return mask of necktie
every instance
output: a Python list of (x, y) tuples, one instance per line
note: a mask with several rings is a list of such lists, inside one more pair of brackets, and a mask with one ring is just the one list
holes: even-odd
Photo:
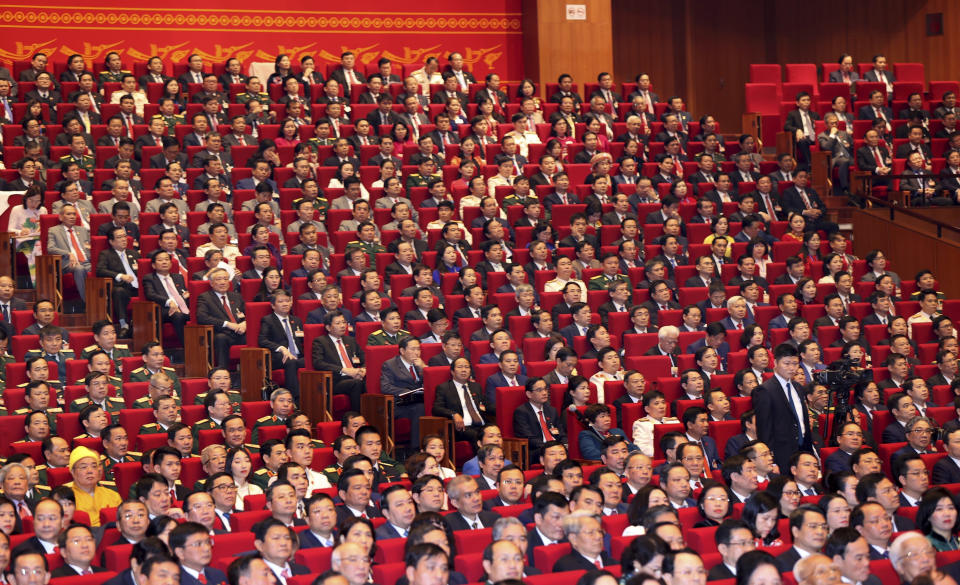
[(128, 138), (132, 139), (134, 138), (133, 131), (133, 121), (129, 114), (125, 114), (124, 117)]
[(82, 572), (82, 575), (90, 575), (94, 574), (92, 568), (88, 567)]
[(815, 490), (811, 487), (806, 490), (804, 495), (809, 496), (815, 496), (816, 494)]
[(172, 501), (176, 501), (177, 497), (176, 496), (176, 492), (175, 488), (171, 487), (169, 491), (170, 493), (171, 502)]
[(472, 397), (469, 392), (467, 386), (458, 384), (459, 388), (462, 393), (464, 402), (466, 406), (468, 415), (470, 416), (472, 424), (482, 424), (483, 420), (475, 408)]
[(154, 136), (156, 145), (157, 146), (162, 148), (162, 138), (158, 136)]
[(86, 257), (80, 244), (73, 228), (68, 228), (69, 233), (71, 242), (77, 262), (82, 263), (86, 261)]
[(777, 217), (769, 194), (762, 194), (762, 197), (766, 205), (768, 213), (773, 221), (777, 221)]
[(366, 513), (364, 512), (359, 516), (363, 519), (368, 519), (368, 517)]
[(33, 516), (32, 515), (27, 505), (22, 501), (18, 502), (18, 513), (21, 519), (29, 518)]
[(872, 148), (876, 163), (878, 168), (883, 166), (883, 161), (879, 151), (878, 147), (876, 147)]
[(289, 318), (284, 318), (282, 319), (285, 332), (287, 337), (288, 343), (288, 347), (291, 353), (296, 357), (298, 357), (300, 352), (298, 348), (292, 331), (289, 322)]
[(292, 577), (292, 575), (291, 570), (287, 567), (286, 567), (281, 571), (281, 576), (285, 579)]
[(803, 201), (807, 209), (813, 208), (812, 207), (812, 206), (809, 198), (805, 192), (805, 190), (800, 190), (800, 194)]
[(554, 437), (550, 431), (545, 418), (544, 413), (541, 408), (538, 413), (539, 417), (539, 420), (544, 439), (544, 441), (551, 441)]
[(133, 276), (133, 281), (130, 283), (133, 288), (138, 288), (138, 279), (135, 273), (131, 267), (125, 251), (121, 251), (119, 254), (126, 273), (127, 274)]
[(803, 413), (802, 407), (796, 402), (792, 384), (788, 381), (786, 385), (786, 390), (789, 402), (794, 415), (797, 420), (800, 431), (800, 437), (798, 437), (798, 444), (802, 443), (803, 439), (803, 432), (804, 424), (802, 419)]
[(411, 365), (409, 368), (411, 376), (416, 382), (418, 379), (416, 372), (415, 367)]
[(3, 321), (8, 323), (10, 322), (9, 305), (7, 304), (2, 304), (4, 305), (0, 305), (0, 310), (2, 310), (2, 317)]
[(207, 580), (204, 573), (201, 571), (198, 575), (197, 579), (201, 584), (205, 585), (207, 584)]
[(0, 103), (2, 103), (4, 111), (4, 115), (5, 119), (11, 122), (13, 121), (13, 115), (9, 100), (7, 97), (0, 97)]
[(237, 322), (229, 304), (228, 303), (226, 293), (221, 297), (223, 308), (227, 314), (230, 322), (235, 323)]
[(339, 353), (345, 367), (350, 367), (351, 361), (343, 343), (341, 339), (337, 339), (337, 344)]

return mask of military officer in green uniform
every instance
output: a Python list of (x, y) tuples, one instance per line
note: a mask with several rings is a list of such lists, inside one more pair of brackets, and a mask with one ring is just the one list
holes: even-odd
[[(175, 142), (176, 136), (176, 126), (185, 124), (185, 115), (176, 113), (176, 105), (171, 98), (160, 98), (159, 103), (160, 113), (154, 115), (152, 119), (161, 119), (167, 127), (167, 137), (174, 138), (174, 143), (179, 146), (179, 143)], [(164, 139), (164, 149), (167, 149), (167, 141)]]
[[(19, 409), (13, 414), (22, 414), (26, 415), (24, 422), (25, 437), (14, 443), (33, 442), (39, 442), (50, 437), (53, 432), (53, 425), (51, 420), (55, 421), (56, 412), (53, 413), (40, 410), (31, 411), (27, 409)], [(56, 411), (61, 411), (57, 407)]]
[(373, 464), (374, 472), (374, 486), (384, 483), (398, 480), (406, 476), (405, 470), (402, 465), (384, 455), (380, 432), (373, 425), (366, 425), (356, 430), (355, 439), (360, 453), (370, 459)]
[(417, 167), (417, 172), (409, 175), (404, 185), (408, 190), (413, 187), (428, 187), (437, 180), (442, 180), (442, 175), (437, 172), (437, 166), (435, 161), (431, 158), (427, 158), (422, 160)]
[(348, 255), (352, 248), (360, 248), (368, 257), (368, 265), (372, 268), (376, 268), (376, 254), (387, 252), (386, 248), (376, 239), (376, 229), (373, 223), (365, 221), (358, 225), (357, 231), (358, 239), (348, 242), (346, 248)]
[[(521, 174), (514, 181), (515, 192), (506, 196), (500, 204), (504, 210), (511, 206), (522, 205), (526, 215), (527, 207), (540, 203), (538, 197), (529, 189), (529, 179)], [(540, 217), (538, 212), (537, 217)]]
[[(106, 376), (108, 384), (111, 388), (111, 393), (122, 398), (122, 379), (118, 376), (111, 375), (111, 369), (113, 365), (107, 353), (99, 349), (88, 354), (85, 358), (88, 363), (88, 373), (94, 372), (101, 373)], [(74, 380), (73, 385), (85, 385), (86, 376), (75, 381)]]
[(103, 470), (103, 479), (107, 482), (115, 482), (113, 471), (116, 464), (123, 463), (136, 462), (141, 457), (140, 453), (128, 451), (129, 440), (126, 430), (120, 424), (111, 424), (102, 430), (100, 435), (103, 443), (104, 451), (100, 459)]
[(63, 349), (63, 340), (61, 330), (57, 327), (44, 327), (40, 332), (40, 341), (41, 347), (28, 350), (25, 353), (25, 361), (39, 357), (45, 358), (47, 362), (52, 362), (57, 364), (56, 377), (62, 385), (66, 385), (66, 361), (69, 359), (74, 359), (74, 352), (70, 349)]
[[(293, 413), (287, 422), (288, 430), (294, 430), (301, 429), (306, 430), (313, 435), (313, 426), (308, 416), (303, 412), (298, 410)], [(327, 446), (321, 439), (311, 438), (311, 443), (314, 448), (322, 448)]]
[(41, 382), (49, 388), (56, 390), (58, 398), (62, 395), (62, 385), (57, 378), (48, 379), (50, 374), (49, 368), (47, 360), (40, 357), (37, 357), (25, 360), (26, 370), (28, 381), (17, 385), (17, 387), (26, 389), (34, 382)]
[(180, 414), (180, 407), (172, 396), (161, 396), (153, 402), (153, 413), (155, 418), (155, 422), (143, 424), (141, 427), (138, 434), (155, 434), (166, 433), (169, 428), (176, 422)]
[(232, 406), (232, 412), (237, 414), (241, 413), (242, 396), (239, 392), (230, 388), (230, 372), (225, 368), (217, 368), (215, 367), (208, 372), (208, 384), (209, 388), (208, 392), (198, 394), (195, 398), (194, 404), (200, 405), (204, 404), (209, 392), (214, 391), (218, 392), (221, 391), (226, 393)]
[(262, 458), (263, 466), (252, 474), (250, 478), (251, 482), (261, 487), (265, 491), (272, 479), (276, 476), (281, 465), (290, 461), (283, 442), (275, 439), (271, 439), (263, 442), (260, 446), (260, 453)]
[(91, 354), (98, 350), (104, 351), (112, 361), (115, 368), (115, 372), (122, 374), (122, 365), (121, 358), (134, 356), (127, 345), (116, 343), (117, 336), (115, 327), (112, 322), (106, 320), (102, 320), (95, 323), (92, 327), (92, 329), (96, 343), (84, 348), (81, 353), (81, 359), (88, 359)]
[(71, 451), (69, 443), (64, 438), (57, 436), (49, 436), (41, 442), (41, 452), (47, 465), (38, 465), (37, 469), (39, 476), (39, 483), (43, 485), (49, 485), (48, 476), (48, 470), (52, 468), (66, 468), (69, 462), (69, 458)]
[(83, 379), (87, 392), (87, 396), (76, 399), (69, 404), (69, 412), (80, 412), (90, 404), (94, 404), (100, 407), (108, 414), (112, 422), (118, 422), (119, 413), (125, 406), (123, 399), (108, 396), (109, 390), (108, 376), (100, 372), (91, 372)]
[(272, 410), (272, 414), (261, 417), (255, 422), (253, 430), (253, 441), (259, 444), (258, 431), (259, 427), (270, 426), (285, 425), (287, 421), (292, 414), (295, 406), (292, 394), (290, 391), (284, 388), (278, 388), (271, 393), (270, 400)]
[(327, 477), (331, 484), (336, 485), (343, 470), (343, 464), (349, 458), (360, 453), (359, 447), (354, 438), (345, 434), (336, 438), (332, 445), (333, 449), (333, 453), (337, 461), (336, 465), (324, 468), (323, 472)]
[(384, 309), (380, 312), (382, 328), (375, 331), (368, 337), (367, 345), (379, 346), (380, 345), (397, 345), (400, 337), (411, 334), (401, 328), (401, 319), (398, 308), (394, 306)]
[(87, 153), (88, 149), (88, 145), (83, 133), (71, 135), (70, 142), (70, 153), (63, 156), (58, 160), (59, 167), (64, 168), (73, 162), (78, 165), (80, 169), (85, 170), (88, 176), (93, 176), (93, 172), (95, 168), (95, 157)]
[(165, 355), (162, 347), (158, 342), (152, 341), (144, 345), (142, 355), (144, 362), (144, 366), (135, 369), (130, 372), (130, 382), (146, 382), (151, 380), (152, 375), (162, 371), (170, 378), (175, 390), (175, 395), (181, 396), (181, 386), (180, 381), (174, 369), (163, 365)]
[(620, 257), (615, 253), (605, 253), (601, 259), (601, 265), (602, 273), (591, 278), (588, 283), (588, 290), (609, 290), (611, 284), (618, 282), (626, 282), (629, 286), (630, 282), (627, 276), (619, 272), (619, 265)]
[(262, 92), (262, 83), (258, 77), (250, 76), (246, 84), (246, 90), (242, 93), (237, 94), (235, 99), (238, 104), (246, 104), (252, 100), (257, 100), (266, 107), (273, 103), (267, 93)]
[(229, 414), (223, 421), (220, 429), (223, 439), (223, 443), (227, 449), (240, 448), (247, 450), (250, 453), (258, 453), (260, 449), (259, 445), (245, 442), (247, 435), (247, 428), (244, 420), (240, 415), (234, 414)]
[[(63, 413), (62, 408), (49, 406), (50, 402), (50, 391), (51, 385), (45, 381), (35, 380), (27, 383), (24, 398), (27, 406), (16, 410), (13, 414), (18, 415), (26, 414), (36, 411), (42, 412), (46, 414), (48, 431), (51, 435), (56, 433), (56, 415)], [(42, 440), (44, 437), (32, 439), (33, 440)]]
[(174, 398), (176, 404), (180, 406), (181, 402), (179, 396), (174, 394), (175, 387), (172, 378), (165, 372), (159, 372), (150, 376), (150, 383), (148, 387), (148, 395), (135, 400), (132, 406), (135, 409), (142, 409), (153, 408), (154, 403), (160, 398), (166, 396)]

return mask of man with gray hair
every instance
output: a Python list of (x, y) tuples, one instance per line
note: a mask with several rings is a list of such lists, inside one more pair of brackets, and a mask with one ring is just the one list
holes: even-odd
[(585, 511), (578, 511), (570, 514), (563, 520), (563, 530), (573, 549), (570, 553), (557, 560), (553, 567), (553, 572), (580, 570), (592, 570), (599, 569), (616, 564), (615, 560), (604, 551), (604, 533), (599, 517)]
[(331, 568), (346, 578), (348, 585), (365, 585), (368, 581), (370, 570), (370, 558), (357, 543), (344, 542), (335, 548), (331, 554)]
[(535, 290), (533, 286), (523, 282), (515, 287), (515, 298), (517, 302), (517, 307), (509, 312), (505, 316), (505, 325), (507, 325), (510, 317), (515, 316), (522, 316), (527, 317), (531, 316), (537, 307)]
[[(929, 575), (933, 577), (933, 573), (936, 569), (936, 551), (924, 535), (918, 532), (905, 532), (899, 536), (891, 543), (889, 551), (890, 560), (902, 583), (912, 583), (916, 577), (922, 575)], [(934, 582), (939, 582), (939, 579), (934, 578)]]
[(449, 514), (444, 517), (446, 521), (454, 531), (458, 530), (475, 529), (491, 527), (501, 516), (491, 511), (482, 510), (483, 503), (480, 492), (480, 488), (476, 480), (472, 476), (459, 475), (451, 480), (447, 486), (447, 493), (451, 504), (457, 509), (456, 513)]
[[(509, 541), (516, 545), (520, 550), (524, 557), (524, 563), (527, 559), (529, 550), (528, 532), (524, 524), (519, 518), (511, 516), (507, 516), (499, 519), (494, 523), (492, 534), (492, 542)], [(525, 565), (523, 568), (523, 576), (539, 575), (542, 571), (531, 565)]]
[(841, 572), (833, 563), (830, 558), (825, 555), (818, 553), (814, 553), (797, 561), (793, 568), (794, 575), (799, 585), (813, 585), (821, 583), (837, 583), (841, 582)]
[(5, 496), (13, 502), (15, 512), (21, 519), (33, 516), (33, 507), (26, 497), (27, 491), (29, 487), (29, 473), (24, 465), (20, 463), (10, 463), (0, 468), (0, 485)]
[(721, 322), (726, 330), (735, 330), (742, 331), (746, 325), (754, 324), (754, 320), (748, 313), (747, 300), (743, 297), (738, 295), (729, 298), (727, 301), (728, 316), (724, 318)]
[(658, 343), (644, 354), (650, 356), (666, 356), (670, 358), (671, 362), (671, 375), (676, 377), (678, 370), (678, 359), (679, 351), (678, 344), (680, 331), (677, 326), (667, 325), (660, 328), (658, 332)]
[(932, 437), (935, 429), (938, 425), (932, 419), (922, 416), (915, 416), (907, 421), (904, 429), (907, 441), (907, 445), (905, 445), (896, 451), (891, 458), (891, 461), (896, 461), (901, 457), (905, 455), (918, 454), (922, 455), (933, 452), (932, 443)]

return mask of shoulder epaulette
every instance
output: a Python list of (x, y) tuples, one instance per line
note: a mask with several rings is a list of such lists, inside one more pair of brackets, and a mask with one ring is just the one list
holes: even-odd
[(126, 403), (123, 399), (115, 397), (107, 397), (107, 401), (122, 404)]
[(91, 351), (91, 352), (99, 348), (98, 344), (95, 344), (88, 346), (83, 349), (84, 352)]
[(131, 374), (137, 373), (141, 373), (145, 371), (145, 367), (141, 366), (141, 367), (135, 369), (131, 371)]
[(258, 418), (256, 422), (265, 422), (270, 420), (274, 418), (273, 415), (267, 415), (262, 417)]
[(115, 344), (115, 349), (129, 349), (129, 347), (125, 344)]

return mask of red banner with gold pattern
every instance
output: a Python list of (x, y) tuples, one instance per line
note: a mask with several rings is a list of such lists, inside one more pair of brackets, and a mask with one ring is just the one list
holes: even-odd
[(155, 55), (170, 63), (183, 63), (192, 52), (201, 55), (206, 63), (219, 65), (234, 56), (245, 62), (272, 62), (278, 53), (288, 53), (295, 62), (305, 55), (313, 56), (321, 72), (328, 63), (338, 63), (341, 52), (354, 51), (360, 64), (374, 63), (383, 56), (403, 65), (421, 64), (427, 56), (438, 56), (443, 66), (450, 51), (458, 51), (478, 80), (491, 71), (497, 71), (506, 82), (522, 79), (521, 0), (489, 0), (485, 2), (367, 0), (353, 3), (232, 0), (212, 0), (198, 5), (184, 5), (181, 1), (152, 3), (151, 7), (131, 6), (126, 2), (103, 0), (85, 1), (69, 6), (46, 0), (31, 3), (0, 5), (0, 65), (10, 68), (15, 61), (27, 61), (34, 52), (46, 52), (51, 62), (64, 62), (70, 54), (83, 54), (90, 68), (112, 50), (121, 54), (125, 67)]

